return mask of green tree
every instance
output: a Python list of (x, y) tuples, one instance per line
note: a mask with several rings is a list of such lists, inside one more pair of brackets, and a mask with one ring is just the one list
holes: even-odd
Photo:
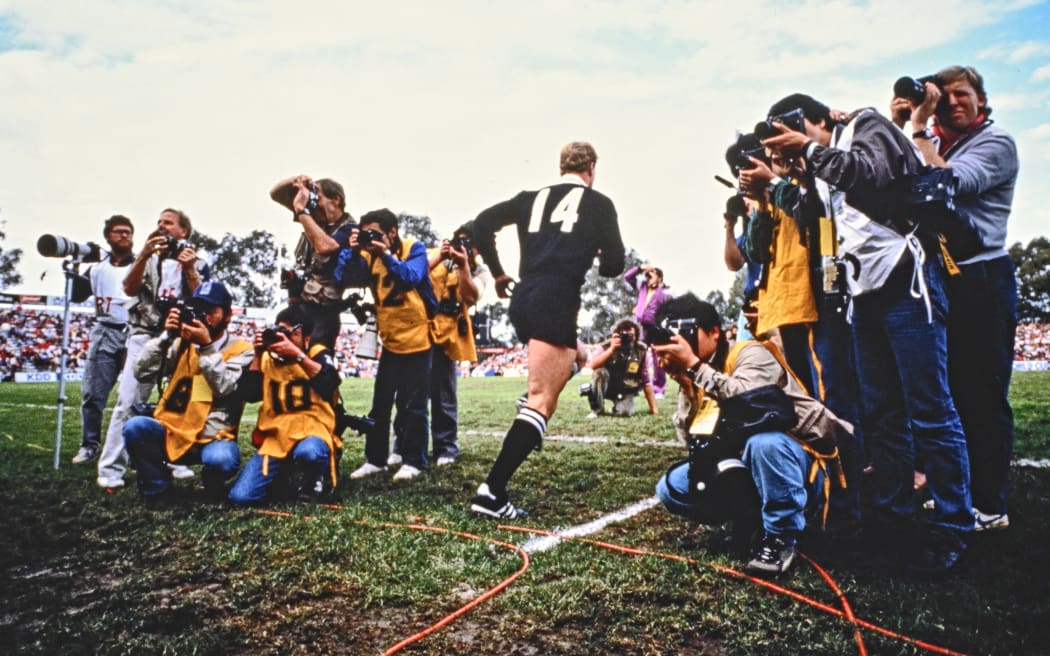
[(1010, 247), (1009, 254), (1015, 266), (1018, 285), (1018, 319), (1023, 322), (1042, 323), (1050, 321), (1050, 241), (1045, 237), (1037, 237), (1024, 246), (1019, 242)]
[(713, 305), (722, 319), (723, 324), (729, 325), (735, 322), (742, 308), (743, 290), (746, 279), (746, 269), (741, 269), (736, 275), (729, 291), (728, 297), (724, 295), (721, 290), (715, 290), (709, 293), (705, 300)]
[(398, 234), (414, 238), (420, 241), (428, 248), (433, 248), (441, 244), (441, 238), (432, 226), (431, 220), (428, 216), (422, 215), (412, 215), (401, 212), (398, 216), (399, 229)]
[(2, 243), (6, 238), (6, 234), (3, 229), (7, 222), (0, 222), (0, 290), (21, 283), (23, 279), (21, 275), (16, 269), (22, 255), (22, 249), (9, 249), (5, 251), (2, 247)]
[(256, 230), (242, 238), (227, 232), (220, 241), (200, 232), (195, 232), (191, 239), (198, 249), (209, 254), (211, 259), (212, 279), (224, 282), (237, 304), (253, 307), (272, 307), (278, 302), (278, 258), (287, 259), (286, 247), (278, 248), (273, 235), (267, 231)]
[[(590, 316), (589, 322), (580, 326), (580, 337), (584, 342), (593, 343), (605, 339), (611, 332), (614, 325), (623, 318), (632, 316), (637, 297), (620, 275), (605, 279), (598, 274), (598, 266), (596, 263), (587, 273), (581, 292), (581, 308), (585, 314)], [(645, 262), (633, 248), (626, 253), (626, 269)]]

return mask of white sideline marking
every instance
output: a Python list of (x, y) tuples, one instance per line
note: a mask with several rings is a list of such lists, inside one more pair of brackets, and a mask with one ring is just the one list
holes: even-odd
[[(684, 445), (677, 441), (661, 440), (631, 440), (624, 438), (613, 438), (598, 436), (575, 436), (546, 434), (543, 438), (544, 440), (580, 443), (613, 443), (626, 445), (643, 446), (678, 447), (684, 449)], [(506, 434), (506, 432), (463, 430), (459, 434), (498, 438), (502, 439)]]
[(1012, 466), (1023, 467), (1029, 467), (1033, 468), (1046, 469), (1050, 468), (1050, 459), (1046, 459), (1034, 460), (1021, 458), (1023, 459), (1018, 459), (1012, 462)]
[[(620, 510), (603, 516), (590, 522), (564, 529), (555, 529), (550, 531), (568, 537), (578, 537), (595, 533), (605, 528), (608, 524), (624, 520), (634, 516), (659, 504), (658, 498), (654, 496), (638, 502)], [(549, 536), (538, 536), (532, 538), (520, 545), (523, 550), (531, 554), (546, 551), (556, 546), (561, 542), (561, 538)]]

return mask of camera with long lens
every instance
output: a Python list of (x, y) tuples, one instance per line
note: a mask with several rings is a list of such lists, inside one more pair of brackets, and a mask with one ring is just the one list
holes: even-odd
[(358, 231), (358, 245), (361, 247), (366, 247), (375, 242), (382, 242), (384, 237), (384, 233), (378, 230), (372, 229), (366, 229)]
[(665, 318), (659, 324), (649, 327), (646, 334), (649, 344), (654, 345), (665, 345), (671, 343), (673, 335), (679, 335), (691, 343), (696, 334), (698, 327), (695, 319), (691, 318), (682, 318), (678, 319)]
[(176, 238), (170, 235), (163, 235), (165, 238), (165, 245), (159, 256), (163, 258), (176, 258), (181, 251), (187, 248), (192, 248), (193, 244), (189, 240)]
[(927, 95), (925, 82), (931, 82), (943, 90), (943, 81), (937, 74), (914, 78), (906, 76), (901, 77), (893, 84), (893, 92), (895, 97), (903, 97), (917, 104), (921, 104)]
[(82, 244), (61, 236), (45, 234), (39, 237), (37, 244), (37, 249), (40, 255), (47, 257), (55, 257), (60, 258), (71, 257), (76, 260), (84, 262), (98, 262), (101, 258), (101, 249), (99, 245), (93, 242)]
[(797, 108), (781, 114), (769, 116), (765, 121), (761, 121), (755, 125), (754, 134), (759, 140), (763, 140), (781, 133), (774, 125), (774, 123), (781, 123), (790, 130), (801, 133), (806, 133), (804, 112), (801, 108)]
[(375, 424), (375, 420), (368, 416), (362, 415), (352, 415), (347, 412), (342, 404), (335, 405), (336, 422), (334, 432), (340, 436), (348, 429), (352, 430), (363, 435), (373, 428)]

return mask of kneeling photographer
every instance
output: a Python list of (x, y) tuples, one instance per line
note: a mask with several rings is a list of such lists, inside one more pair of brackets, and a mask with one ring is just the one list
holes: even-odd
[(203, 463), (202, 476), (206, 492), (211, 499), (218, 500), (225, 496), (225, 484), (236, 472), (241, 461), (236, 439), (244, 403), (235, 392), (243, 370), (252, 360), (252, 347), (248, 341), (232, 338), (227, 330), (231, 315), (232, 298), (223, 283), (210, 281), (201, 284), (188, 302), (178, 304), (168, 312), (162, 335), (147, 342), (132, 367), (136, 379), (147, 384), (161, 374), (168, 374), (169, 382), (151, 416), (134, 416), (123, 425), (123, 437), (132, 464), (136, 470), (139, 492), (148, 503), (170, 498), (172, 474), (166, 463), (185, 465)]
[(661, 311), (661, 323), (667, 334), (656, 338), (653, 348), (671, 376), (696, 395), (698, 409), (691, 429), (690, 459), (673, 467), (657, 484), (656, 492), (668, 511), (707, 525), (731, 521), (743, 525), (760, 513), (763, 536), (744, 569), (759, 576), (777, 576), (789, 570), (795, 554), (795, 545), (806, 524), (805, 510), (820, 505), (829, 490), (830, 474), (843, 485), (837, 461), (837, 434), (853, 429), (805, 392), (774, 343), (748, 340), (737, 342), (730, 351), (718, 313), (713, 306), (690, 293), (668, 303)]
[(612, 416), (631, 416), (634, 411), (634, 398), (644, 390), (650, 413), (657, 414), (655, 396), (646, 365), (648, 346), (639, 339), (641, 331), (639, 324), (631, 319), (622, 319), (615, 327), (609, 340), (603, 343), (601, 351), (586, 364), (593, 371), (590, 385), (581, 386), (581, 396), (587, 396), (592, 410), (588, 418), (594, 418), (604, 413), (604, 400), (610, 398), (613, 402)]
[(338, 390), (340, 381), (331, 352), (324, 343), (311, 343), (313, 321), (301, 304), (289, 306), (278, 313), (274, 326), (257, 332), (254, 339), (254, 358), (238, 383), (238, 392), (246, 402), (263, 401), (252, 440), (259, 450), (246, 464), (229, 492), (228, 500), (237, 506), (262, 502), (269, 498), (275, 481), (298, 479), (298, 484), (288, 484), (289, 490), (303, 498), (317, 500), (337, 484), (337, 463), (343, 445), (337, 431)]

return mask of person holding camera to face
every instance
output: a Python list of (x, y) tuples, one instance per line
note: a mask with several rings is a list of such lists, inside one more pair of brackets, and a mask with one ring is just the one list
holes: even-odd
[(148, 341), (133, 364), (133, 375), (145, 384), (150, 384), (160, 375), (166, 375), (169, 380), (151, 416), (134, 416), (124, 424), (123, 435), (132, 464), (137, 471), (138, 489), (145, 501), (153, 503), (170, 499), (172, 473), (165, 463), (203, 464), (202, 478), (207, 495), (214, 500), (224, 499), (226, 482), (236, 473), (240, 462), (240, 453), (236, 440), (243, 402), (236, 392), (243, 371), (253, 360), (252, 346), (248, 341), (232, 338), (227, 331), (231, 315), (232, 298), (222, 282), (209, 281), (201, 284), (188, 301), (170, 309), (165, 319), (164, 332)]
[[(469, 311), (478, 301), (490, 278), (487, 266), (478, 259), (473, 240), (473, 222), (467, 222), (454, 231), (452, 240), (443, 240), (440, 247), (428, 250), (431, 282), (438, 301), (438, 311), (430, 321), (431, 342), (430, 425), (432, 445), (432, 458), (437, 466), (451, 465), (459, 455), (458, 431), (457, 366), (460, 361), (477, 361), (473, 325)], [(404, 431), (403, 423), (396, 417), (394, 423), (395, 440), (393, 452), (387, 462), (390, 467), (401, 463), (401, 437)]]
[(931, 166), (950, 170), (955, 187), (954, 204), (965, 248), (953, 251), (950, 237), (948, 245), (959, 271), (948, 278), (948, 362), (951, 391), (967, 438), (976, 532), (1009, 527), (1006, 501), (1014, 435), (1012, 409), (1008, 398), (1017, 320), (1017, 290), (1013, 264), (1005, 249), (1007, 228), (1019, 166), (1016, 145), (1011, 135), (993, 123), (982, 76), (972, 67), (950, 66), (927, 78), (896, 86), (890, 111), (901, 128), (910, 117), (912, 139)]
[[(148, 399), (155, 381), (138, 381), (133, 373), (133, 367), (147, 341), (161, 333), (167, 312), (176, 301), (186, 301), (202, 282), (210, 278), (210, 270), (205, 260), (198, 256), (189, 238), (192, 233), (192, 224), (188, 216), (180, 210), (167, 208), (159, 215), (156, 232), (152, 233), (130, 267), (123, 283), (125, 293), (136, 300), (128, 310), (129, 333), (124, 367), (120, 379), (116, 404), (113, 410), (98, 463), (98, 486), (105, 488), (123, 487), (127, 458), (123, 438), (123, 428), (133, 406)], [(191, 477), (194, 473), (185, 467), (177, 467), (174, 474), (179, 477)]]
[[(672, 468), (657, 484), (657, 494), (669, 511), (706, 524), (735, 521), (738, 536), (748, 542), (750, 536), (740, 526), (751, 526), (756, 514), (761, 516), (762, 536), (745, 568), (758, 576), (775, 577), (787, 571), (794, 560), (796, 543), (806, 525), (806, 509), (816, 507), (821, 499), (820, 470), (825, 478), (835, 473), (837, 435), (853, 429), (808, 394), (790, 370), (779, 347), (768, 341), (740, 340), (730, 350), (717, 310), (691, 293), (668, 302), (660, 315), (669, 329), (666, 342), (652, 347), (668, 371), (681, 385), (689, 387), (704, 406), (699, 411), (690, 448), (690, 460)], [(699, 428), (713, 412), (719, 412), (714, 433)], [(757, 404), (768, 398), (777, 400), (776, 414)], [(741, 404), (759, 411), (735, 409)], [(742, 467), (748, 472), (741, 485)], [(743, 418), (751, 414), (762, 419)]]
[(289, 303), (301, 303), (313, 321), (314, 329), (310, 337), (313, 344), (324, 344), (333, 350), (341, 327), (339, 316), (346, 306), (343, 298), (344, 286), (335, 278), (334, 273), (340, 249), (347, 243), (352, 229), (357, 227), (350, 214), (346, 212), (346, 195), (342, 185), (329, 178), (314, 180), (305, 175), (299, 175), (277, 183), (270, 192), (271, 199), (293, 211), (293, 220), (301, 225), (303, 231), (295, 250), (298, 271), (283, 272), (282, 285), (289, 289)]
[(650, 353), (648, 345), (640, 339), (641, 328), (633, 319), (624, 319), (617, 323), (609, 340), (604, 343), (600, 351), (590, 359), (586, 366), (592, 370), (592, 378), (585, 391), (592, 411), (587, 418), (592, 419), (604, 413), (604, 400), (610, 398), (613, 402), (612, 416), (630, 417), (633, 413), (635, 396), (643, 391), (651, 414), (658, 414), (655, 396), (646, 365)]
[[(974, 527), (969, 485), (969, 464), (965, 436), (948, 384), (946, 258), (941, 246), (934, 207), (914, 202), (915, 190), (928, 171), (913, 143), (887, 119), (870, 108), (855, 112), (845, 124), (832, 121), (827, 106), (806, 95), (796, 94), (778, 101), (769, 112), (773, 117), (800, 109), (805, 117), (800, 131), (776, 121), (773, 126), (779, 133), (762, 141), (774, 153), (803, 159), (834, 222), (842, 255), (847, 264), (852, 334), (856, 353), (863, 433), (873, 465), (874, 515), (865, 518), (866, 543), (882, 542), (893, 548), (900, 548), (910, 570), (919, 574), (943, 574), (954, 568), (965, 550), (967, 537)], [(908, 531), (915, 513), (913, 479), (916, 459), (926, 464), (928, 487), (937, 507), (927, 517), (917, 543)]]
[(382, 345), (374, 386), (372, 407), (369, 415), (376, 423), (367, 431), (365, 445), (365, 463), (349, 475), (351, 479), (361, 479), (385, 471), (390, 453), (390, 430), (392, 406), (396, 403), (399, 424), (404, 428), (400, 441), (401, 466), (393, 477), (393, 481), (408, 481), (420, 475), (427, 466), (428, 423), (427, 405), (429, 400), (431, 355), (430, 322), (439, 308), (431, 280), (427, 250), (420, 241), (399, 235), (397, 216), (387, 208), (367, 213), (361, 217), (360, 229), (352, 229), (349, 239), (349, 247), (342, 250), (334, 273), (337, 280), (350, 286), (369, 285), (374, 298), (377, 326)]
[(337, 466), (343, 443), (336, 433), (336, 400), (340, 381), (331, 352), (325, 344), (311, 344), (309, 336), (313, 328), (310, 316), (299, 303), (283, 309), (276, 317), (274, 327), (257, 331), (254, 340), (254, 357), (238, 383), (238, 393), (245, 402), (263, 401), (252, 438), (259, 450), (245, 465), (229, 492), (228, 499), (234, 505), (258, 504), (270, 497), (274, 483), (281, 478), (298, 480), (289, 490), (303, 498), (317, 501), (337, 484)]
[(127, 324), (128, 314), (125, 303), (131, 299), (124, 293), (123, 284), (128, 268), (134, 259), (133, 247), (134, 229), (130, 218), (115, 214), (105, 221), (103, 233), (109, 249), (99, 262), (91, 265), (82, 275), (86, 286), (83, 294), (95, 297), (96, 320), (91, 330), (90, 345), (83, 374), (81, 411), (82, 425), (82, 443), (72, 462), (77, 465), (96, 459), (100, 449), (103, 412), (111, 391), (124, 364), (127, 342)]
[[(650, 264), (644, 264), (630, 269), (624, 274), (624, 278), (628, 285), (636, 294), (637, 298), (634, 310), (634, 320), (643, 328), (639, 338), (645, 339), (648, 330), (653, 324), (656, 314), (664, 303), (672, 297), (664, 283), (663, 270)], [(654, 361), (652, 375), (652, 387), (657, 398), (663, 398), (666, 384), (666, 376), (663, 370)]]

